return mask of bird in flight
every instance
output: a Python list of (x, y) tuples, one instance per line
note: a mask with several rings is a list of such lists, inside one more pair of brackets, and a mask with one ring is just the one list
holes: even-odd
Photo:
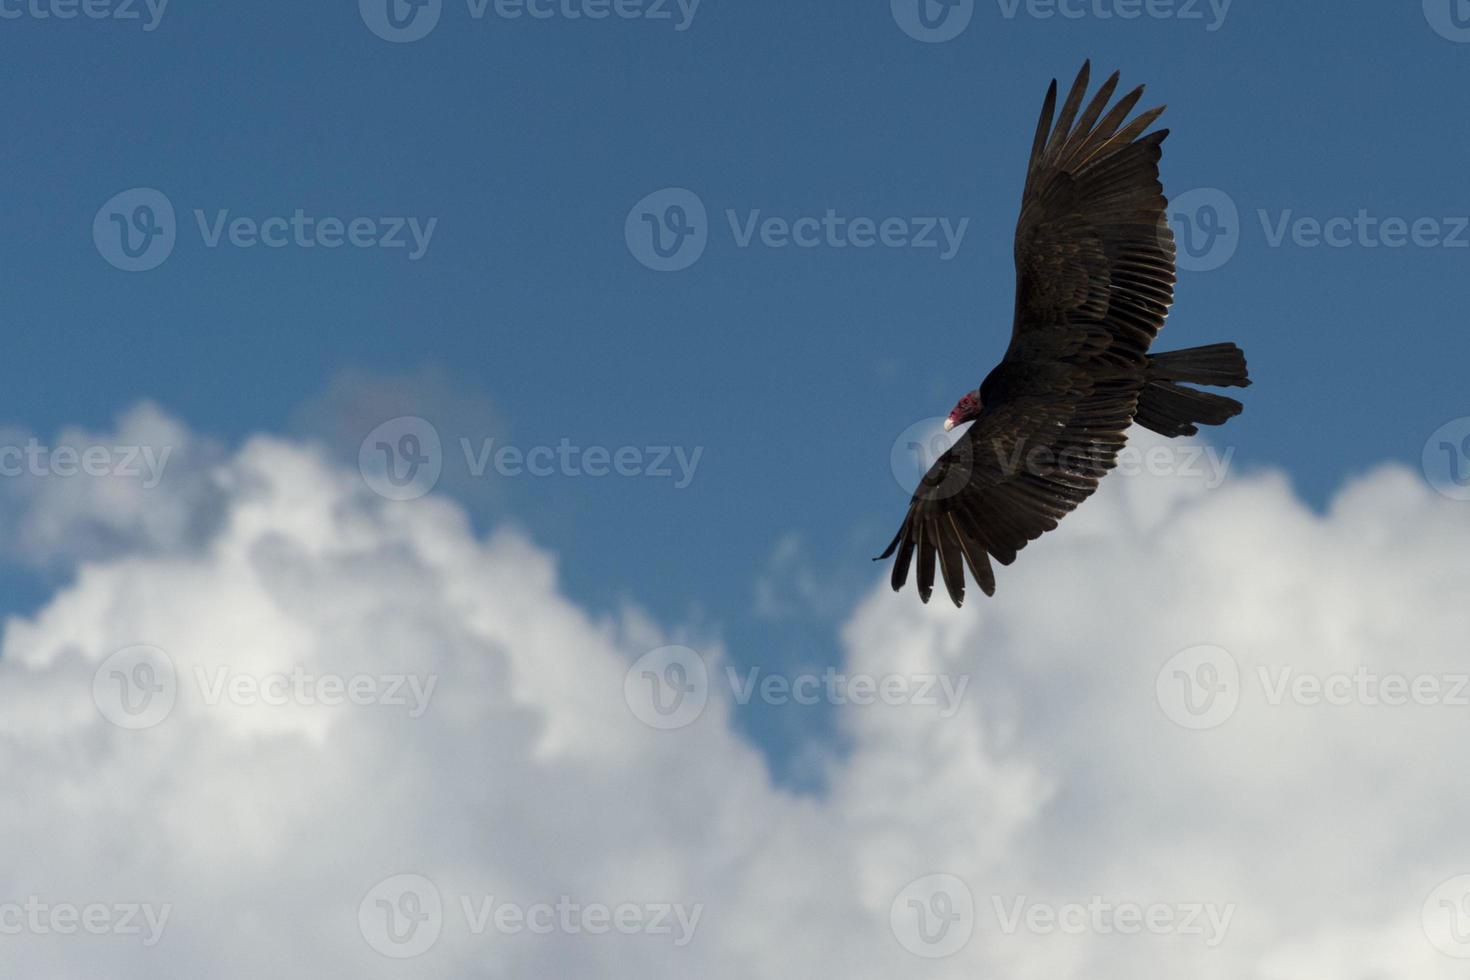
[(980, 387), (961, 398), (945, 421), (945, 429), (972, 424), (922, 478), (896, 537), (877, 561), (894, 557), (890, 584), (901, 591), (917, 556), (917, 586), (924, 603), (932, 596), (937, 566), (951, 600), (959, 607), (965, 598), (965, 568), (988, 596), (996, 587), (990, 557), (1008, 566), (1026, 544), (1044, 534), (1088, 497), (1115, 463), (1132, 422), (1169, 437), (1196, 434), (1198, 425), (1219, 425), (1243, 410), (1240, 401), (1190, 386), (1243, 387), (1250, 384), (1243, 350), (1231, 342), (1150, 355), (1149, 349), (1173, 302), (1175, 244), (1157, 168), (1168, 129), (1146, 132), (1165, 109), (1156, 107), (1128, 119), (1144, 92), (1141, 85), (1108, 108), (1120, 76), (1114, 72), (1083, 109), (1091, 68), (1085, 62), (1053, 124), (1059, 87), (1054, 79), (1045, 98), (1030, 157), (1015, 236), (1016, 301), (1010, 346)]

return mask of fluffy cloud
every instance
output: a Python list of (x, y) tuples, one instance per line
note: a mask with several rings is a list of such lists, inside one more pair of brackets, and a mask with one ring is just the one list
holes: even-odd
[(151, 549), (182, 550), (207, 537), (223, 511), (224, 497), (211, 472), (223, 459), (223, 450), (212, 441), (201, 438), (151, 404), (141, 404), (123, 415), (112, 434), (93, 433), (73, 426), (48, 439), (24, 431), (0, 430), (0, 529), (4, 551), (10, 558), (47, 569), (83, 560)]
[[(1454, 770), (1470, 707), (1447, 702), (1464, 664), (1470, 513), (1392, 466), (1362, 477), (1317, 515), (1275, 474), (1236, 476), (1221, 485), (1148, 470), (1108, 480), (1102, 493), (1004, 573), (997, 598), (957, 612), (876, 587), (845, 624), (846, 675), (881, 680), (972, 677), (952, 718), (924, 703), (845, 705), (840, 721), (851, 746), (817, 798), (773, 786), (760, 756), (733, 728), (721, 683), (692, 725), (664, 731), (641, 721), (639, 657), (666, 644), (697, 648), (719, 681), (719, 645), (629, 614), (594, 618), (559, 592), (554, 558), (513, 532), (477, 540), (457, 506), (443, 498), (387, 503), (313, 445), (260, 437), (227, 454), (152, 411), (123, 422), (173, 444), (183, 478), (120, 496), (107, 480), (37, 478), (12, 497), (7, 520), (31, 555), (73, 564), (75, 578), (32, 616), (7, 622), (0, 652), (0, 751), (8, 789), (0, 809), (0, 941), (14, 976), (279, 976), (934, 977), (1414, 980), (1462, 975), (1464, 963), (1436, 950), (1424, 926), (1454, 951), (1455, 876), (1470, 872), (1469, 800)], [(1395, 676), (1414, 684), (1420, 704), (1394, 704)], [(699, 670), (671, 675), (660, 662), (650, 676), (698, 687)], [(77, 525), (114, 529), (79, 541), (64, 533)], [(115, 928), (134, 905), (139, 932)]]

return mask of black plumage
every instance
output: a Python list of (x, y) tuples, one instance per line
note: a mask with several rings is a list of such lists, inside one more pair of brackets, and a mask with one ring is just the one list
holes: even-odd
[(1144, 92), (1141, 85), (1108, 108), (1120, 77), (1113, 73), (1083, 109), (1090, 68), (1084, 64), (1053, 124), (1058, 92), (1055, 80), (1048, 91), (1032, 147), (1015, 238), (1016, 304), (1010, 345), (981, 386), (972, 425), (921, 479), (901, 528), (879, 561), (894, 556), (891, 583), (901, 590), (917, 557), (917, 586), (925, 603), (933, 592), (936, 566), (955, 605), (963, 604), (966, 566), (987, 596), (996, 590), (991, 557), (1008, 566), (1026, 544), (1052, 528), (1094, 491), (1125, 443), (1127, 427), (1135, 421), (1167, 436), (1195, 434), (1198, 424), (1219, 425), (1243, 408), (1236, 400), (1185, 385), (1248, 386), (1245, 355), (1231, 343), (1150, 356), (1149, 349), (1173, 302), (1175, 246), (1158, 169), (1167, 130), (1147, 131), (1164, 110), (1160, 106), (1128, 119)]

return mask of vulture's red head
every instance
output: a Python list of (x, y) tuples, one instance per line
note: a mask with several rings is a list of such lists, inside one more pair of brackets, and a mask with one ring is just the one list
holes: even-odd
[(982, 401), (979, 389), (965, 395), (956, 405), (945, 421), (944, 426), (945, 431), (949, 431), (957, 426), (975, 419), (980, 414), (982, 407)]

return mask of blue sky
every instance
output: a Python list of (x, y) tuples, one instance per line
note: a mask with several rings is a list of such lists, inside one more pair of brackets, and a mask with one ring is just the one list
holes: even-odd
[[(389, 43), (369, 29), (355, 3), (174, 4), (157, 21), (37, 18), (34, 6), (6, 3), (0, 29), (6, 236), (0, 236), (0, 318), (7, 340), (5, 424), (49, 436), (70, 423), (98, 430), (142, 398), (231, 444), (259, 431), (324, 436), (349, 460), (371, 428), (398, 413), (428, 417), (447, 446), (440, 492), (463, 498), (482, 529), (512, 521), (557, 555), (569, 595), (596, 610), (631, 601), (724, 638), (738, 662), (823, 665), (837, 660), (835, 624), (879, 573), (867, 560), (887, 543), (907, 501), (888, 464), (894, 440), (980, 382), (1006, 344), (1012, 303), (1011, 238), (1026, 151), (1047, 81), (1070, 78), (1084, 57), (1170, 105), (1163, 177), (1169, 194), (1218, 187), (1239, 210), (1234, 255), (1217, 270), (1184, 274), (1162, 348), (1234, 339), (1247, 349), (1254, 379), (1245, 414), (1213, 437), (1242, 469), (1283, 468), (1312, 503), (1385, 458), (1416, 465), (1430, 432), (1464, 413), (1466, 213), (1470, 46), (1441, 36), (1418, 4), (1234, 3), (1223, 16), (1198, 3), (1199, 17), (1100, 18), (1090, 1), (1076, 19), (980, 1), (965, 32), (945, 43), (921, 43), (901, 31), (887, 3), (702, 2), (684, 31), (672, 20), (473, 17), (464, 0), (446, 0), (437, 28), (417, 42)], [(703, 450), (693, 479), (469, 476), (458, 451), (459, 442)], [(195, 218), (293, 216), (438, 220), (421, 258), (408, 249), (208, 246)], [(844, 218), (969, 221), (959, 249), (742, 247), (726, 218), (824, 216), (830, 208)], [(92, 224), (106, 201), (139, 186), (161, 190), (177, 213), (177, 245), (157, 269), (127, 274), (99, 255)], [(624, 239), (630, 208), (664, 188), (688, 188), (708, 210), (708, 248), (691, 268), (662, 274), (639, 264)], [(1446, 244), (1316, 246), (1298, 221), (1354, 217), (1431, 221)], [(822, 591), (773, 617), (757, 608), (757, 589), (784, 541)], [(769, 709), (744, 720), (781, 769), (815, 716)], [(11, 612), (39, 598), (32, 571), (9, 570)]]

